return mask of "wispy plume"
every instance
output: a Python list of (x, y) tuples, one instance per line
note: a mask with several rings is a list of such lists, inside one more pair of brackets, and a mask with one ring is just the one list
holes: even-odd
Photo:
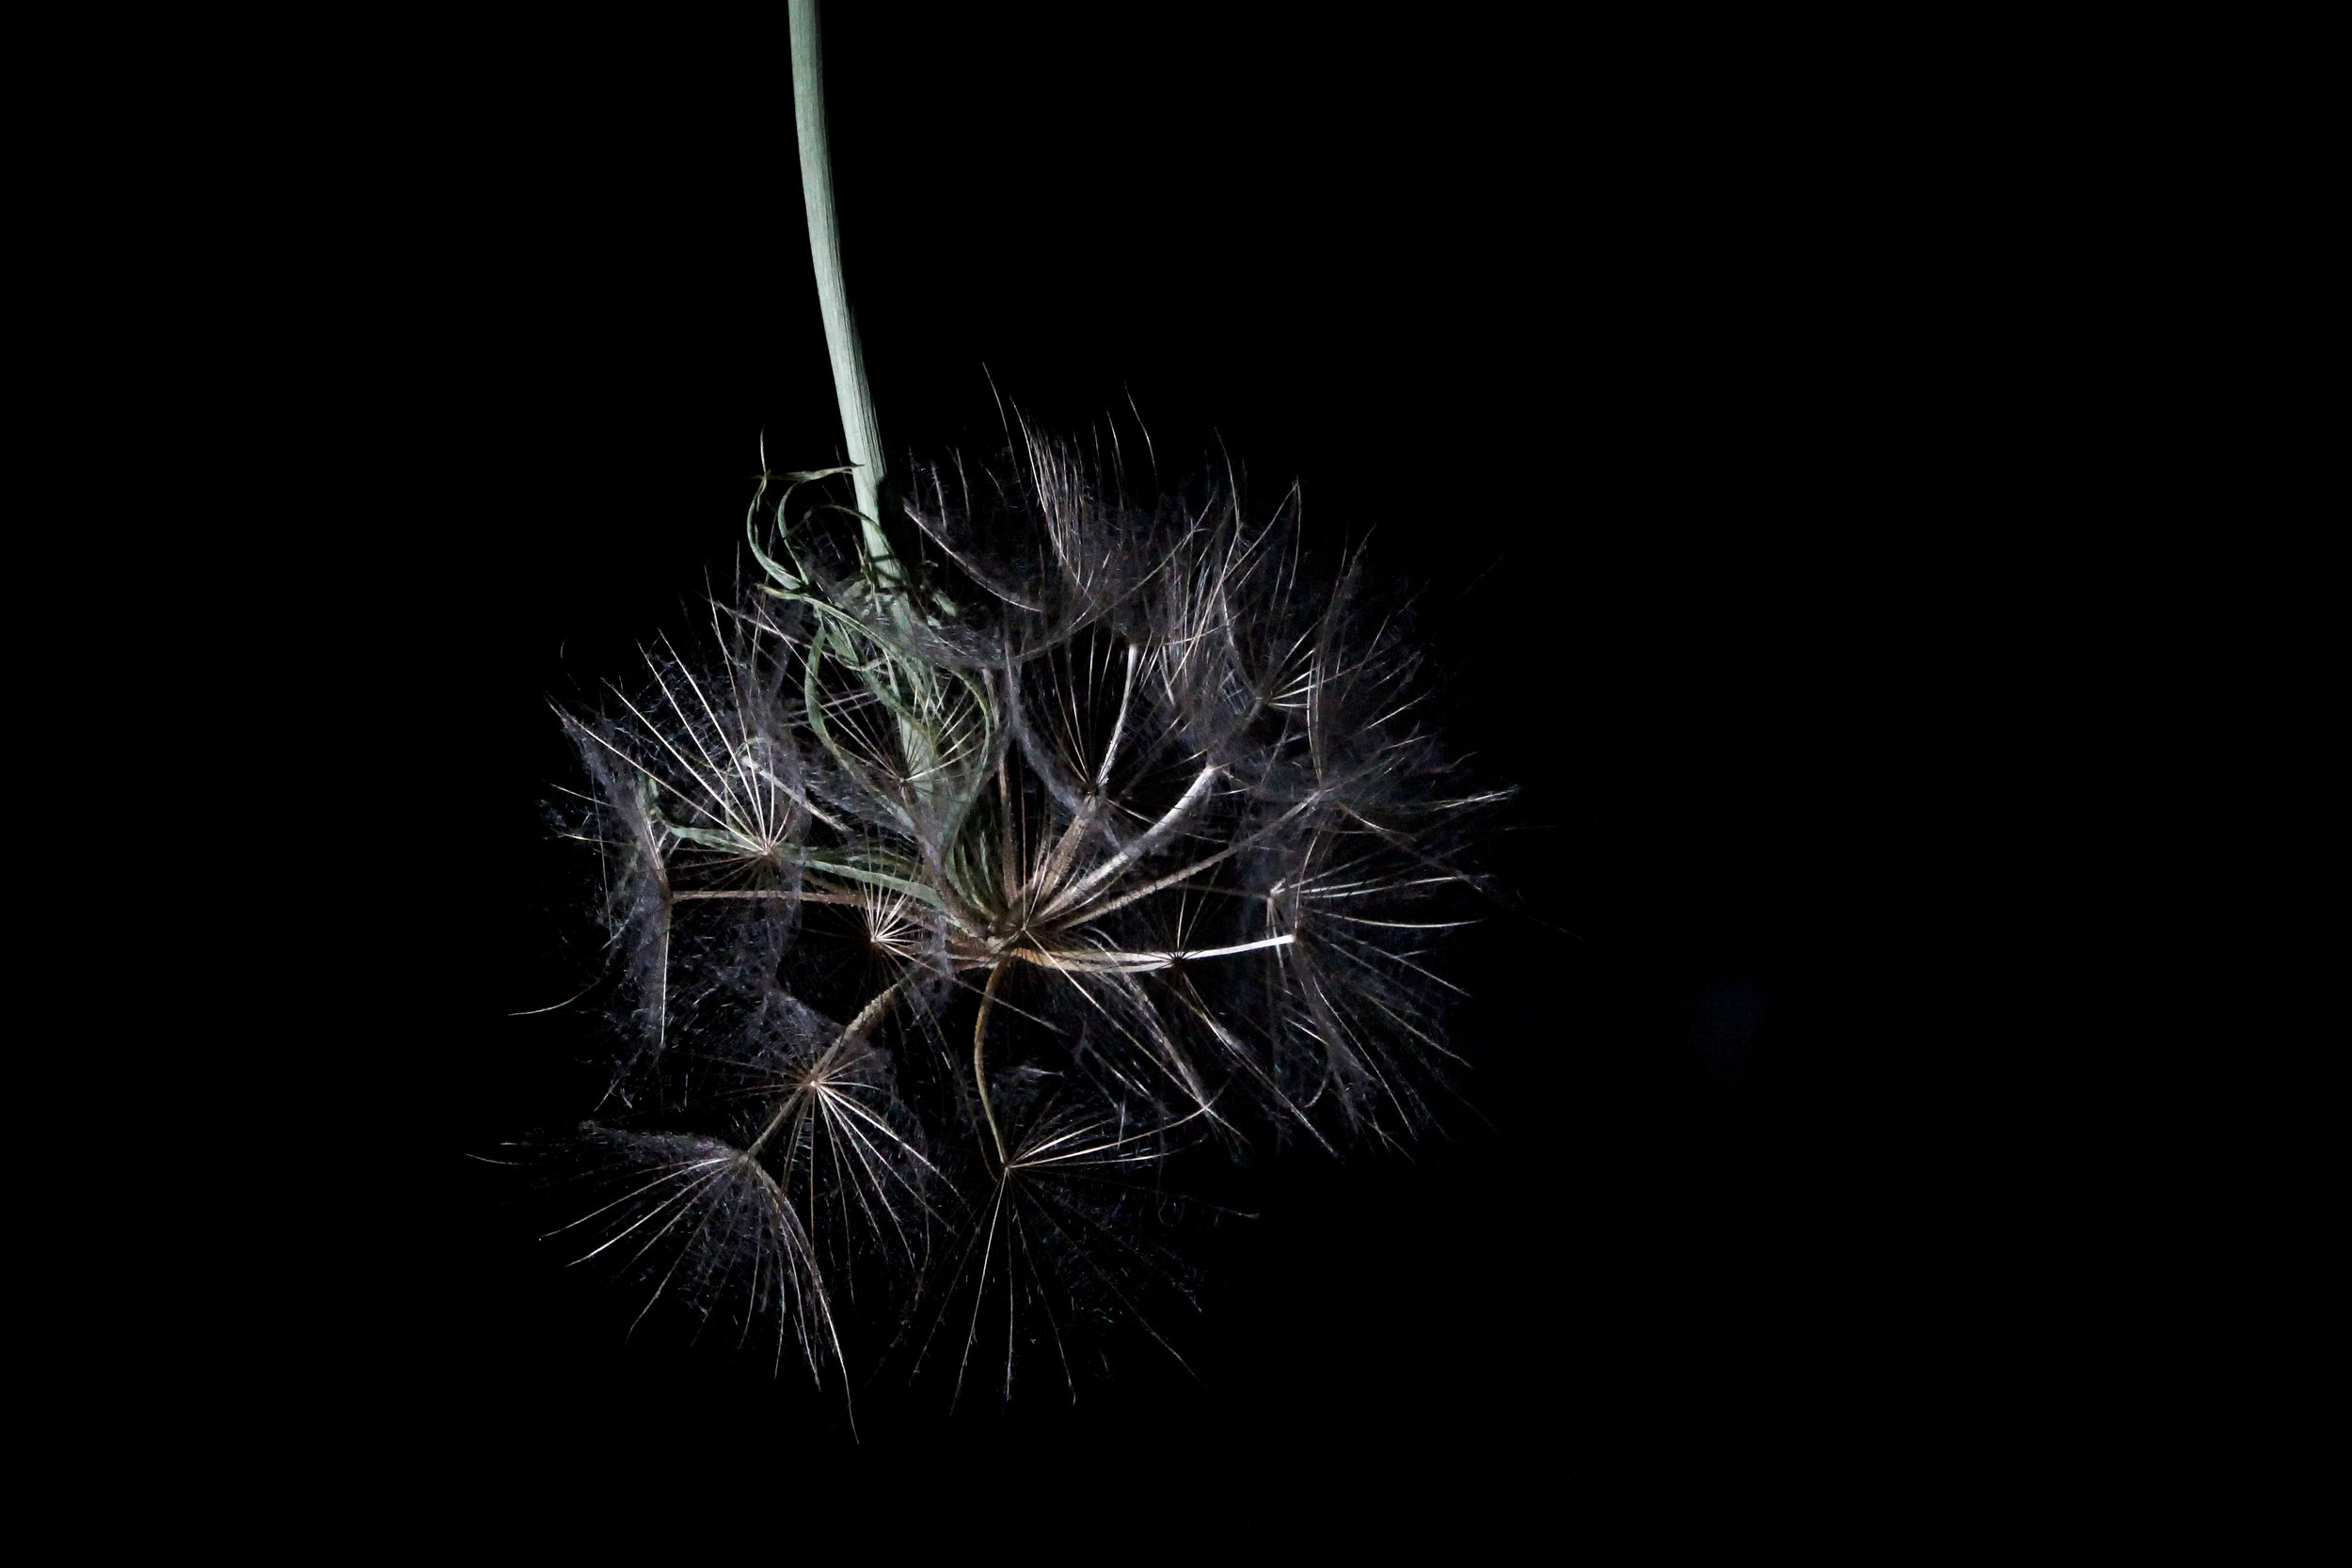
[(1429, 948), (1456, 920), (1460, 834), (1484, 795), (1463, 790), (1423, 712), (1417, 657), (1393, 623), (1360, 609), (1355, 564), (1317, 580), (1298, 551), (1295, 497), (1253, 524), (1231, 483), (1138, 504), (1070, 449), (1024, 432), (1000, 463), (914, 470), (892, 572), (878, 571), (862, 516), (810, 499), (829, 474), (771, 475), (751, 507), (752, 583), (717, 603), (698, 648), (664, 645), (596, 713), (566, 716), (595, 790), (576, 832), (598, 848), (614, 977), (611, 1113), (575, 1143), (613, 1189), (573, 1231), (646, 1287), (772, 1341), (819, 1376), (844, 1359), (844, 1315), (912, 1332), (918, 1358), (1005, 1385), (1028, 1346), (1070, 1375), (1072, 1330), (1144, 1310), (1141, 1297), (1170, 1273), (1150, 1214), (1171, 1155), (1299, 1138), (1326, 1147), (1407, 1136), (1423, 1123), (1446, 1057)]

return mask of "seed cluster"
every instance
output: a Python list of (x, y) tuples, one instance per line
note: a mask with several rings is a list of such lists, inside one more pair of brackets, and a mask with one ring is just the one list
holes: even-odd
[(595, 786), (577, 831), (599, 847), (617, 985), (613, 1110), (572, 1143), (612, 1187), (574, 1232), (650, 1287), (747, 1333), (764, 1320), (821, 1378), (880, 1295), (924, 1356), (944, 1349), (959, 1369), (1047, 1346), (1067, 1373), (1073, 1327), (1141, 1310), (1141, 1292), (1168, 1273), (1152, 1213), (1171, 1154), (1296, 1133), (1327, 1145), (1413, 1130), (1443, 1051), (1424, 953), (1446, 920), (1467, 798), (1417, 713), (1417, 662), (1393, 624), (1358, 610), (1355, 570), (1311, 587), (1294, 541), (1292, 506), (1251, 527), (1231, 487), (1139, 507), (1066, 448), (1026, 437), (993, 469), (923, 469), (896, 505), (912, 548), (878, 549), (879, 529), (829, 528), (827, 506), (793, 508), (817, 475), (773, 475), (752, 507), (755, 584), (714, 611), (709, 648), (691, 658), (666, 645), (603, 714), (567, 717)]

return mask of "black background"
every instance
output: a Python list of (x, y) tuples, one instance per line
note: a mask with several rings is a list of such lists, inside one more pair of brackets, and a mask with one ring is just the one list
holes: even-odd
[(508, 1017), (577, 990), (583, 960), (557, 940), (569, 882), (538, 810), (574, 768), (548, 704), (591, 694), (732, 566), (761, 433), (778, 467), (834, 462), (839, 439), (798, 192), (785, 24), (671, 20), (405, 40), (418, 70), (387, 98), (346, 242), (369, 260), (331, 313), (379, 369), (358, 420), (391, 505), (363, 546), (373, 700), (395, 715), (378, 753), (400, 897), (380, 950), (328, 977), (367, 1001), (353, 1037), (376, 1140), (351, 1178), (391, 1202), (346, 1288), (362, 1310), (320, 1343), (314, 1398), (388, 1445), (421, 1497), (528, 1511), (553, 1503), (691, 1535), (735, 1508), (954, 1538), (975, 1519), (1027, 1541), (1366, 1544), (1539, 1528), (1558, 1544), (1737, 1539), (1859, 1516), (1906, 1463), (1874, 1422), (1917, 1374), (1883, 1361), (1905, 1296), (1899, 1148), (1918, 1122), (1910, 1070), (1944, 1026), (1907, 979), (1935, 934), (1887, 889), (1933, 878), (1943, 684), (1918, 649), (1967, 564), (1961, 474), (2002, 428), (1968, 393), (2006, 258), (1973, 227), (1965, 147), (1999, 112), (1921, 113), (1938, 82), (1921, 42), (1889, 40), (1861, 71), (1850, 39), (1666, 26), (1653, 33), (1465, 12), (1393, 25), (1350, 8), (930, 8), (831, 7), (827, 70), (847, 261), (891, 450), (993, 446), (999, 394), (1045, 429), (1079, 430), (1131, 403), (1171, 473), (1229, 454), (1266, 507), (1297, 480), (1311, 541), (1367, 544), (1375, 577), (1413, 585), (1450, 735), (1518, 794), (1485, 851), (1512, 897), (1450, 948), (1464, 1098), (1413, 1155), (1280, 1156), (1251, 1173), (1252, 1219), (1202, 1241), (1203, 1310), (1171, 1330), (1192, 1370), (1132, 1347), (1110, 1383), (944, 1407), (944, 1390), (868, 1390), (853, 1442), (837, 1405), (749, 1359), (624, 1333), (628, 1309), (564, 1272), (469, 1153), (586, 1109), (563, 1020)]

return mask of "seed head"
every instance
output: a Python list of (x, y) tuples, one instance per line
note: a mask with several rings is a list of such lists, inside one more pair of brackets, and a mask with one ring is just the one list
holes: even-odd
[(595, 790), (580, 833), (599, 846), (616, 977), (613, 1118), (581, 1134), (615, 1192), (586, 1222), (598, 1254), (621, 1248), (648, 1286), (750, 1327), (762, 1319), (818, 1375), (844, 1356), (843, 1295), (870, 1274), (915, 1313), (922, 1359), (952, 1349), (960, 1388), (975, 1357), (1051, 1345), (1066, 1374), (1074, 1325), (1136, 1311), (1147, 1282), (1168, 1272), (1149, 1220), (1161, 1165), (1179, 1149), (1301, 1135), (1327, 1147), (1418, 1129), (1445, 1055), (1428, 952), (1464, 879), (1456, 854), (1470, 807), (1420, 708), (1419, 662), (1394, 621), (1361, 611), (1356, 562), (1318, 585), (1296, 548), (1295, 498), (1253, 526), (1231, 486), (1138, 506), (1067, 448), (1026, 436), (997, 466), (919, 467), (898, 504), (910, 549), (878, 564), (869, 530), (802, 499), (820, 474), (770, 476), (752, 505), (753, 584), (714, 608), (708, 646), (690, 656), (666, 643), (602, 714), (567, 716)]

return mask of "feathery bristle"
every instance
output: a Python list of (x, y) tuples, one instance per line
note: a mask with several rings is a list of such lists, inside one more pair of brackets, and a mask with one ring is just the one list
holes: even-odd
[(825, 527), (829, 507), (792, 508), (813, 475), (774, 476), (753, 503), (754, 587), (715, 610), (708, 647), (690, 657), (666, 644), (603, 715), (567, 717), (596, 793), (581, 832), (602, 849), (619, 992), (612, 1088), (623, 1113), (581, 1142), (623, 1181), (596, 1221), (654, 1290), (774, 1328), (818, 1372), (842, 1356), (838, 1297), (858, 1269), (879, 1269), (957, 1345), (959, 1387), (972, 1357), (1003, 1350), (1007, 1378), (1029, 1319), (1069, 1364), (1066, 1334), (1078, 1318), (1138, 1311), (1136, 1277), (1161, 1266), (1137, 1200), (1176, 1148), (1299, 1133), (1329, 1148), (1352, 1136), (1402, 1137), (1423, 1123), (1444, 1050), (1427, 950), (1446, 926), (1468, 808), (1418, 707), (1418, 663), (1393, 623), (1359, 614), (1355, 567), (1311, 588), (1295, 542), (1295, 499), (1253, 527), (1231, 489), (1139, 508), (1065, 448), (1026, 436), (998, 467), (917, 469), (901, 504), (915, 545), (878, 575), (858, 530)]

